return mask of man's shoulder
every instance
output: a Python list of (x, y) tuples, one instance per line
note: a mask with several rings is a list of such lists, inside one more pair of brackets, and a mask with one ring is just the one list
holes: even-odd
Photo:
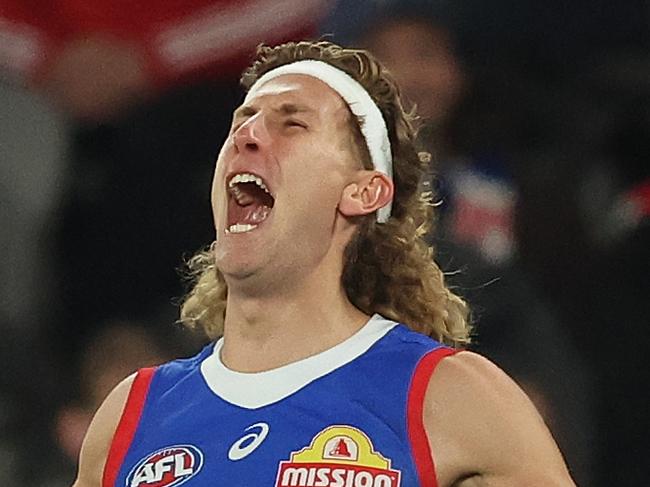
[(451, 403), (458, 406), (457, 410), (460, 415), (466, 410), (473, 413), (481, 411), (485, 414), (489, 413), (491, 408), (495, 407), (499, 408), (500, 413), (513, 414), (522, 409), (529, 410), (533, 406), (525, 394), (513, 380), (495, 364), (481, 355), (470, 351), (461, 351), (442, 359), (429, 383), (428, 394), (432, 408), (438, 406), (438, 402), (444, 402), (447, 406)]
[(202, 362), (211, 355), (214, 349), (214, 343), (209, 343), (202, 348), (199, 352), (192, 356), (175, 359), (156, 366), (156, 375), (175, 375), (191, 373), (200, 367)]
[(440, 485), (451, 485), (453, 480), (471, 474), (487, 479), (496, 484), (566, 486), (573, 485), (557, 447), (541, 417), (530, 400), (514, 381), (493, 363), (484, 357), (473, 352), (463, 351), (443, 359), (429, 383), (424, 406), (424, 420), (440, 476)]
[(143, 401), (149, 404), (155, 403), (159, 398), (175, 388), (184, 387), (195, 382), (193, 380), (189, 380), (201, 374), (201, 365), (212, 353), (214, 344), (208, 344), (201, 351), (194, 355), (189, 357), (179, 358), (144, 369), (140, 369), (135, 375), (141, 379), (138, 383), (138, 388), (143, 394)]
[(200, 368), (200, 364), (212, 351), (213, 346), (209, 345), (192, 357), (173, 360), (154, 367), (139, 370), (119, 383), (107, 397), (96, 413), (86, 435), (80, 457), (79, 476), (73, 487), (97, 487), (101, 485), (104, 468), (115, 435), (126, 408), (132, 409), (134, 402), (138, 402), (142, 406), (148, 394), (150, 384), (155, 374), (158, 389), (171, 387), (185, 376)]
[(394, 324), (390, 331), (371, 348), (368, 358), (380, 361), (382, 367), (390, 367), (391, 369), (416, 376), (419, 382), (425, 381), (434, 373), (440, 360), (446, 356), (455, 353), (456, 349), (416, 330), (403, 323), (393, 322)]
[(86, 434), (80, 456), (78, 477), (73, 487), (99, 487), (102, 482), (104, 467), (112, 441), (122, 415), (135, 379), (137, 374), (132, 374), (117, 385), (104, 401), (96, 413)]

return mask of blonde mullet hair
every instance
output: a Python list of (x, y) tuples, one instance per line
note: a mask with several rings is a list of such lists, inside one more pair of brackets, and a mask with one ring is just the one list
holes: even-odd
[[(364, 86), (380, 109), (387, 124), (392, 151), (395, 189), (392, 214), (387, 223), (377, 224), (374, 214), (359, 219), (359, 231), (345, 249), (342, 282), (349, 300), (359, 309), (369, 315), (378, 313), (449, 345), (458, 346), (469, 342), (470, 330), (467, 304), (446, 286), (444, 274), (435, 262), (433, 249), (423, 240), (433, 222), (432, 194), (422, 190), (423, 177), (428, 169), (430, 154), (416, 152), (415, 140), (414, 115), (405, 112), (397, 85), (385, 68), (368, 51), (344, 48), (326, 41), (310, 42), (289, 42), (275, 47), (258, 46), (256, 60), (243, 74), (241, 83), (248, 90), (257, 79), (273, 68), (303, 59), (314, 59), (326, 62), (346, 72)], [(212, 250), (205, 249), (188, 261), (188, 274), (194, 285), (182, 304), (180, 320), (189, 327), (201, 328), (212, 340), (223, 333), (228, 288), (223, 276), (215, 264)], [(366, 168), (371, 169), (372, 165), (359, 128), (363, 120), (353, 120), (351, 116), (354, 141)]]

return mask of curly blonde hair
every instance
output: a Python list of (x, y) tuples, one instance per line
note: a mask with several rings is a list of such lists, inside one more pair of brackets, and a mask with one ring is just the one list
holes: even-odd
[[(432, 194), (423, 190), (422, 183), (431, 155), (417, 152), (415, 142), (414, 115), (404, 111), (398, 87), (388, 71), (368, 51), (344, 48), (327, 41), (287, 43), (273, 47), (258, 46), (255, 62), (242, 74), (241, 83), (247, 91), (266, 71), (298, 60), (311, 59), (324, 61), (348, 73), (366, 89), (380, 109), (387, 125), (392, 152), (395, 190), (391, 218), (385, 223), (377, 223), (373, 214), (360, 218), (358, 232), (345, 249), (342, 282), (349, 300), (359, 309), (369, 315), (378, 313), (447, 344), (454, 346), (468, 343), (470, 332), (467, 304), (446, 286), (443, 272), (433, 260), (433, 250), (422, 237), (430, 230), (433, 220)], [(194, 285), (182, 304), (180, 321), (193, 328), (201, 327), (210, 339), (222, 335), (227, 299), (227, 286), (223, 276), (215, 264), (212, 251), (205, 249), (188, 261), (188, 271)], [(365, 168), (373, 169), (359, 126), (364, 121), (351, 118), (353, 134)]]

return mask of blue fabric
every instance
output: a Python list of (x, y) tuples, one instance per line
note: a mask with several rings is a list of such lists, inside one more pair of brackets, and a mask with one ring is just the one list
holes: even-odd
[[(442, 345), (399, 324), (379, 340), (366, 352), (351, 362), (312, 382), (281, 401), (252, 410), (231, 404), (216, 395), (207, 385), (200, 371), (200, 364), (212, 351), (213, 345), (207, 346), (197, 357), (171, 362), (159, 367), (154, 375), (139, 424), (116, 481), (116, 487), (165, 486), (171, 485), (248, 487), (285, 485), (278, 474), (282, 462), (289, 462), (292, 454), (309, 447), (321, 431), (333, 426), (342, 426), (336, 432), (355, 438), (354, 431), (360, 431), (371, 440), (373, 449), (391, 462), (386, 471), (399, 471), (401, 480), (397, 483), (393, 472), (393, 482), (383, 484), (375, 479), (375, 485), (419, 486), (407, 430), (407, 399), (412, 375), (420, 359), (428, 352)], [(157, 483), (143, 481), (142, 462), (151, 463), (161, 456), (149, 456), (162, 449), (181, 445), (187, 449), (163, 452), (162, 456), (187, 455), (190, 450), (194, 456), (194, 469), (201, 462), (200, 471), (193, 475), (173, 475), (174, 463), (169, 459), (165, 478)], [(228, 453), (232, 445), (255, 429), (245, 431), (248, 427), (261, 422), (268, 424), (268, 435), (253, 452), (238, 461), (229, 460)], [(348, 487), (349, 478), (330, 473), (330, 483), (319, 483), (318, 471), (310, 473), (310, 478), (300, 476), (307, 473), (294, 471), (293, 485), (338, 485)], [(327, 464), (354, 471), (356, 463), (347, 460), (344, 456), (338, 461), (324, 460), (310, 464), (314, 469)], [(368, 479), (370, 474), (360, 475), (359, 485), (374, 485)], [(179, 467), (180, 474), (188, 472), (189, 460)], [(240, 443), (243, 449), (253, 440), (249, 441)], [(351, 452), (344, 444), (343, 454)], [(139, 471), (140, 481), (133, 478)]]

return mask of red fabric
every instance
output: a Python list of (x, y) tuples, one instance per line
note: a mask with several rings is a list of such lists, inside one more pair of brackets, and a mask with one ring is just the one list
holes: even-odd
[(630, 198), (634, 203), (637, 207), (640, 213), (644, 216), (650, 216), (650, 180), (646, 180), (634, 187), (630, 192)]
[(36, 0), (1, 0), (0, 5), (0, 74), (7, 73), (12, 77), (20, 79), (31, 79), (37, 77), (46, 67), (54, 57), (65, 37), (66, 27), (56, 13), (55, 2), (36, 2)]
[(102, 483), (103, 487), (114, 487), (116, 479), (127, 452), (131, 444), (142, 413), (152, 378), (156, 369), (156, 367), (142, 369), (138, 372), (133, 383), (126, 402), (123, 413), (113, 438), (104, 469), (103, 479)]
[(327, 11), (329, 2), (325, 0), (143, 0), (136, 2), (128, 0), (54, 0), (47, 2), (36, 0), (3, 0), (0, 6), (0, 38), (16, 31), (36, 32), (38, 39), (38, 63), (26, 67), (14, 60), (4, 61), (0, 45), (0, 69), (13, 70), (15, 75), (30, 79), (34, 77), (42, 64), (67, 40), (84, 38), (97, 35), (127, 43), (144, 54), (150, 77), (160, 86), (172, 85), (189, 77), (233, 74), (247, 64), (256, 45), (262, 42), (273, 43), (313, 35), (317, 23)]
[(421, 487), (438, 487), (434, 462), (423, 420), (424, 401), (426, 392), (432, 375), (440, 360), (458, 351), (446, 348), (438, 348), (425, 355), (418, 364), (414, 373), (410, 387), (408, 398), (407, 415), (408, 432)]

